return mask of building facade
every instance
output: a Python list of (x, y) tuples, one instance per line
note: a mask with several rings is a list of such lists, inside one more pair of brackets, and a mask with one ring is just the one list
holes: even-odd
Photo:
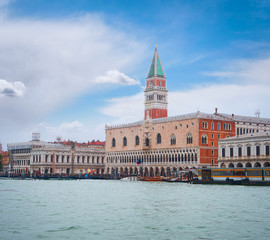
[(257, 133), (239, 136), (234, 137), (226, 139), (219, 140), (219, 156), (218, 161), (219, 167), (223, 168), (228, 167), (228, 168), (241, 167), (246, 167), (244, 168), (253, 167), (270, 167), (270, 156), (269, 152), (270, 142), (270, 133), (265, 132), (263, 133)]
[(218, 113), (218, 109), (216, 107), (215, 111), (215, 115), (217, 115), (226, 118), (226, 117), (231, 118), (235, 121), (235, 135), (237, 136), (248, 135), (256, 133), (259, 133), (270, 132), (270, 119), (268, 118), (260, 118), (259, 115), (256, 117), (247, 116), (235, 115), (231, 115), (222, 113)]
[(84, 174), (95, 171), (97, 173), (102, 174), (104, 173), (105, 159), (105, 149), (98, 147), (94, 147), (90, 145), (86, 146), (85, 144), (69, 144), (56, 143), (52, 144), (48, 144), (34, 145), (31, 151), (30, 164), (32, 174), (33, 173), (47, 174), (72, 175)]
[(65, 175), (82, 174), (92, 171), (96, 171), (96, 173), (104, 173), (105, 159), (105, 142), (96, 142), (80, 143), (68, 141), (50, 143), (37, 140), (33, 140), (33, 141), (17, 143), (7, 144), (10, 155), (10, 163), (9, 170), (11, 174), (67, 174)]
[(7, 172), (8, 167), (9, 163), (9, 153), (8, 151), (4, 151), (0, 150), (0, 155), (2, 155), (2, 172), (5, 172), (3, 173)]
[(136, 174), (151, 176), (169, 175), (173, 171), (206, 166), (217, 166), (218, 152), (218, 140), (222, 138), (234, 136), (235, 132), (234, 121), (210, 114), (197, 112), (195, 113), (171, 117), (156, 119), (150, 119), (130, 124), (115, 126), (106, 126), (106, 172), (112, 174), (119, 174), (123, 175)]

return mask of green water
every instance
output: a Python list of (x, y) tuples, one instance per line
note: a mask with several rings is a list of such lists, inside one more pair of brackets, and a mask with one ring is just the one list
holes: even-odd
[(227, 239), (270, 239), (270, 187), (194, 185), (179, 183), (153, 182), (133, 182), (86, 180), (62, 181), (22, 180), (0, 180), (0, 239), (110, 239)]

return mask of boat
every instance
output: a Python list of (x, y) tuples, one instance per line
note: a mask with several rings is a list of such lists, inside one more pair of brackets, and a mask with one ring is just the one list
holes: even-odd
[(180, 177), (161, 177), (161, 181), (172, 182), (185, 182), (181, 180), (183, 179)]
[(193, 179), (191, 183), (196, 184), (219, 184), (242, 185), (261, 185), (270, 186), (270, 170), (269, 166), (264, 168), (206, 168), (198, 169), (198, 178)]
[(126, 176), (128, 177), (124, 177), (119, 180), (123, 181), (137, 181), (138, 180), (137, 176)]
[(142, 179), (140, 180), (145, 181), (161, 181), (161, 177), (157, 176), (158, 177), (142, 177)]

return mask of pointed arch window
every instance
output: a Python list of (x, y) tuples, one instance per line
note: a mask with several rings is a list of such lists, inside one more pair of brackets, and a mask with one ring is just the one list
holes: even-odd
[(135, 139), (135, 144), (137, 147), (140, 143), (140, 141), (139, 136), (136, 136)]
[(207, 129), (208, 127), (208, 122), (207, 121), (203, 121), (202, 123), (202, 127), (203, 129)]
[(214, 122), (211, 122), (211, 130), (214, 130)]
[(145, 141), (145, 146), (148, 147), (150, 146), (150, 143), (149, 138), (146, 138)]
[(193, 142), (193, 138), (191, 133), (188, 133), (186, 137), (186, 140), (187, 144), (192, 144)]
[(127, 138), (125, 136), (123, 139), (123, 146), (127, 146)]
[(161, 144), (161, 135), (162, 134), (158, 133), (156, 138), (156, 142), (157, 144)]
[(207, 144), (208, 142), (207, 136), (205, 135), (206, 134), (202, 135), (201, 140), (202, 145), (203, 144)]
[(171, 135), (170, 142), (171, 145), (175, 145), (176, 143), (176, 139), (174, 135)]
[(116, 145), (116, 141), (114, 137), (112, 140), (112, 147), (115, 147)]

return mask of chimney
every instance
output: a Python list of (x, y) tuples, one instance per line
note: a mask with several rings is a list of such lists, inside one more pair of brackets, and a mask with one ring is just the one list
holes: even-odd
[(215, 108), (215, 114), (217, 114), (218, 110), (218, 108)]
[(234, 119), (234, 114), (232, 114), (232, 118)]

